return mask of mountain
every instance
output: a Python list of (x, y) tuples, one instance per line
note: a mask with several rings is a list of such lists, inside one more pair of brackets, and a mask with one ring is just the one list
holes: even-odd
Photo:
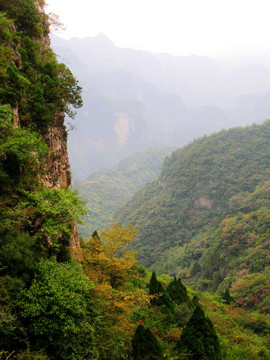
[[(232, 105), (235, 100), (240, 96), (247, 93), (261, 94), (269, 90), (269, 80), (270, 74), (269, 69), (263, 65), (251, 61), (246, 63), (233, 65), (232, 62), (224, 60), (195, 55), (187, 56), (174, 56), (167, 54), (154, 54), (149, 52), (117, 47), (110, 39), (103, 34), (100, 34), (95, 37), (88, 37), (83, 39), (77, 38), (73, 38), (65, 40), (55, 36), (52, 37), (52, 44), (57, 53), (61, 58), (64, 49), (71, 51), (84, 63), (87, 69), (87, 73), (102, 72), (108, 74), (112, 72), (121, 71), (132, 75), (144, 82), (154, 85), (164, 93), (168, 92), (180, 96), (186, 104), (191, 105), (195, 107), (212, 104), (223, 108)], [(69, 60), (69, 65), (74, 72), (76, 64)]]
[(108, 97), (104, 95), (93, 94), (88, 96), (84, 96), (84, 119), (91, 119), (91, 121), (84, 121), (83, 125), (79, 122), (75, 125), (75, 129), (69, 133), (69, 152), (72, 171), (76, 178), (84, 178), (91, 172), (101, 167), (114, 165), (122, 158), (137, 151), (147, 148), (151, 142), (145, 118), (144, 109), (139, 101)]
[(199, 56), (177, 57), (165, 54), (157, 54), (131, 49), (117, 47), (103, 33), (95, 37), (82, 39), (76, 38), (65, 40), (55, 36), (52, 37), (52, 45), (61, 60), (68, 64), (83, 86), (84, 109), (78, 112), (77, 120), (71, 127), (75, 126), (75, 130), (69, 132), (69, 153), (73, 175), (77, 178), (85, 179), (89, 173), (105, 166), (114, 166), (117, 162), (133, 152), (143, 150), (149, 147), (167, 145), (180, 147), (199, 137), (227, 128), (261, 122), (270, 117), (269, 95), (270, 71), (262, 65), (252, 64), (233, 66), (225, 61)]
[(114, 168), (102, 168), (97, 171), (90, 174), (86, 180), (75, 180), (74, 187), (78, 193), (87, 204), (88, 211), (84, 224), (79, 224), (79, 234), (83, 237), (87, 237), (95, 231), (106, 228), (113, 220), (113, 215), (117, 209), (127, 201), (143, 186), (147, 183), (152, 181), (159, 175), (161, 166), (165, 157), (170, 155), (174, 148), (168, 147), (156, 148), (148, 149), (142, 152), (137, 152), (122, 160)]
[[(139, 236), (134, 245), (140, 260), (145, 266), (156, 271), (179, 275), (192, 285), (202, 290), (215, 290), (229, 284), (231, 280), (235, 286), (238, 273), (245, 270), (245, 275), (255, 272), (249, 268), (257, 257), (262, 257), (258, 270), (264, 272), (270, 264), (269, 252), (267, 216), (268, 210), (267, 200), (262, 200), (269, 185), (263, 185), (269, 179), (270, 137), (270, 120), (255, 126), (225, 130), (212, 135), (203, 137), (176, 151), (164, 163), (159, 178), (138, 191), (133, 198), (118, 211), (114, 220), (123, 224), (132, 224), (139, 232)], [(258, 190), (260, 185), (264, 188)]]
[[(245, 264), (252, 274), (242, 273), (244, 281), (234, 284), (234, 293), (241, 296), (235, 307), (227, 288), (224, 296), (211, 295), (187, 289), (180, 279), (173, 279), (165, 275), (158, 277), (149, 273), (142, 265), (138, 264), (130, 245), (137, 232), (133, 227), (124, 228), (116, 224), (105, 231), (95, 232), (88, 241), (79, 240), (75, 224), (84, 212), (83, 204), (76, 194), (69, 188), (71, 177), (67, 153), (67, 133), (64, 124), (64, 111), (71, 116), (73, 108), (81, 107), (80, 87), (70, 71), (64, 64), (58, 63), (55, 54), (49, 46), (49, 26), (54, 20), (44, 13), (44, 1), (28, 0), (0, 1), (0, 91), (1, 97), (0, 116), (0, 359), (27, 360), (83, 360), (88, 359), (117, 360), (141, 358), (179, 358), (187, 355), (189, 359), (198, 358), (197, 354), (217, 359), (269, 359), (269, 338), (270, 324), (266, 289), (263, 303), (257, 296), (258, 283), (266, 285), (270, 277), (259, 278), (267, 263), (268, 218), (266, 211), (269, 207), (267, 194), (269, 189), (267, 184), (250, 195), (242, 194), (231, 201), (232, 211), (237, 208), (243, 212), (242, 216), (229, 220), (220, 236), (238, 227), (248, 235), (244, 239), (257, 244), (257, 251), (249, 253)], [(123, 178), (131, 176), (130, 181), (135, 187), (154, 176), (163, 153), (155, 150), (156, 156), (137, 155), (120, 163), (117, 170)], [(215, 244), (221, 251), (240, 251), (238, 244), (229, 240), (227, 248), (222, 249), (222, 241)], [(262, 313), (243, 308), (253, 306)], [(250, 225), (256, 233), (251, 233), (246, 225)], [(250, 207), (256, 211), (250, 214)]]

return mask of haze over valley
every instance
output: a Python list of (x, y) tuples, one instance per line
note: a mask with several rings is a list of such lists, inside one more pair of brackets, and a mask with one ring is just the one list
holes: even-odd
[(240, 63), (227, 60), (194, 55), (178, 57), (166, 54), (157, 54), (115, 46), (111, 40), (102, 33), (95, 37), (82, 39), (74, 38), (68, 40), (52, 35), (52, 45), (60, 60), (67, 63), (79, 80), (83, 90), (84, 108), (78, 111), (74, 130), (69, 132), (69, 152), (74, 178), (85, 178), (93, 171), (104, 166), (112, 166), (131, 153), (155, 146), (171, 146), (180, 147), (199, 137), (222, 129), (262, 122), (270, 116), (270, 70), (257, 59), (260, 63), (252, 63), (252, 58)]

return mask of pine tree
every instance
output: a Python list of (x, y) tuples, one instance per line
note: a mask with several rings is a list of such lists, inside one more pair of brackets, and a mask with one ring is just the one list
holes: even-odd
[(149, 295), (158, 295), (160, 296), (154, 298), (151, 300), (151, 304), (161, 306), (161, 305), (165, 305), (172, 312), (174, 308), (174, 304), (169, 294), (160, 281), (157, 280), (156, 274), (154, 271), (150, 280), (149, 289)]
[(154, 272), (152, 272), (152, 274), (149, 285), (149, 293), (150, 295), (157, 294), (158, 292), (159, 285), (159, 281), (157, 279), (156, 273)]
[(133, 358), (136, 360), (159, 360), (163, 359), (163, 356), (161, 348), (155, 336), (148, 327), (145, 329), (143, 325), (140, 324), (137, 328), (137, 329), (132, 340)]
[(229, 288), (227, 288), (225, 292), (222, 296), (222, 297), (225, 301), (225, 303), (229, 305), (231, 302), (234, 302), (234, 300), (229, 291)]
[(186, 288), (181, 281), (180, 277), (178, 280), (175, 277), (174, 280), (170, 283), (169, 284), (167, 288), (167, 292), (168, 292), (171, 298), (175, 303), (179, 305), (185, 302), (188, 302), (189, 300), (189, 299)]
[(220, 360), (221, 358), (219, 341), (211, 320), (205, 316), (204, 312), (201, 306), (197, 306), (192, 316), (184, 329), (180, 340), (177, 345), (181, 355), (185, 354), (185, 358), (189, 360)]

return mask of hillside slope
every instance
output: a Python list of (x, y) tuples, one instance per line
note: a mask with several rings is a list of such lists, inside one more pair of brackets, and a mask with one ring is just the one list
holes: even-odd
[[(233, 212), (231, 204), (235, 196), (245, 198), (259, 186), (269, 179), (270, 137), (270, 122), (267, 121), (261, 125), (254, 125), (250, 127), (225, 130), (207, 137), (201, 138), (174, 152), (170, 158), (166, 159), (160, 177), (152, 183), (147, 185), (136, 194), (133, 199), (120, 209), (116, 215), (115, 220), (127, 224), (133, 224), (138, 230), (140, 235), (134, 246), (142, 263), (147, 266), (160, 272), (164, 271), (170, 274), (179, 273), (191, 283), (197, 275), (194, 285), (206, 289), (216, 289), (230, 270), (234, 268), (232, 264), (221, 271), (217, 254), (222, 253), (216, 244), (218, 236), (215, 232), (222, 220), (228, 217), (237, 216), (241, 211), (241, 206), (235, 206)], [(239, 252), (226, 261), (233, 260), (237, 262), (238, 257), (243, 256), (243, 252)], [(211, 264), (211, 257), (205, 255), (211, 252), (216, 255)], [(270, 264), (267, 256), (263, 268)], [(253, 241), (253, 245), (257, 246), (260, 242)], [(202, 283), (198, 279), (208, 279)], [(250, 212), (257, 209), (250, 207)], [(224, 257), (229, 254), (223, 251)], [(221, 239), (219, 247), (223, 244)], [(241, 238), (237, 240), (241, 243)]]
[(134, 153), (121, 161), (113, 168), (102, 168), (95, 172), (91, 173), (85, 181), (79, 180), (75, 181), (74, 187), (82, 198), (87, 202), (88, 212), (84, 224), (78, 225), (80, 236), (87, 237), (95, 231), (105, 228), (112, 222), (115, 211), (126, 202), (143, 186), (147, 183), (152, 181), (159, 175), (161, 166), (165, 157), (170, 155), (173, 150), (173, 147), (154, 147), (141, 152)]

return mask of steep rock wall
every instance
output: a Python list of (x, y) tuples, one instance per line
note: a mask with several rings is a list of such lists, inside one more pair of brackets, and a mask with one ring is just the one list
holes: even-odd
[(66, 128), (64, 124), (64, 116), (61, 112), (55, 116), (55, 122), (53, 126), (49, 127), (48, 133), (43, 136), (46, 142), (50, 152), (48, 158), (43, 165), (42, 168), (44, 172), (43, 181), (46, 186), (50, 188), (68, 188), (71, 183), (71, 177), (69, 161), (67, 149), (67, 133)]
[[(68, 188), (71, 184), (71, 177), (70, 166), (67, 148), (67, 133), (66, 128), (64, 124), (64, 113), (60, 113), (55, 116), (55, 122), (53, 126), (49, 127), (48, 133), (43, 136), (45, 140), (49, 149), (49, 155), (45, 162), (42, 166), (43, 173), (44, 173), (42, 181), (47, 187), (52, 188)], [(80, 249), (80, 244), (79, 237), (77, 227), (75, 222), (71, 222), (72, 233), (69, 244), (71, 252), (73, 253), (75, 249)]]

